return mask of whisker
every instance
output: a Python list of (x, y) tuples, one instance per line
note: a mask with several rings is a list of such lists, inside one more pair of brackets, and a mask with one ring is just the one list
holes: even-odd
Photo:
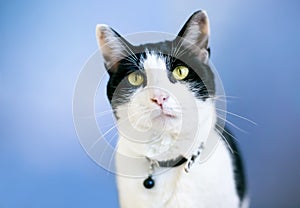
[[(95, 112), (95, 113), (94, 115), (84, 116), (80, 118), (91, 118), (95, 116), (96, 117), (106, 115), (112, 113), (114, 113), (115, 110), (110, 108), (110, 109), (105, 110), (100, 112)], [(114, 99), (114, 101), (117, 100), (115, 101), (121, 100), (119, 101), (124, 101), (121, 99), (116, 98), (117, 99)], [(118, 110), (125, 110), (127, 109), (123, 109), (119, 108)]]
[(242, 119), (249, 122), (254, 125), (257, 125), (257, 123), (247, 118), (231, 112), (226, 110), (221, 109), (216, 107), (216, 110), (227, 113), (227, 114), (235, 116), (238, 118)]
[[(196, 48), (195, 46), (196, 45), (189, 42), (187, 42), (188, 44), (188, 46), (187, 46), (181, 51), (180, 52), (178, 55), (177, 53), (178, 57), (182, 56), (189, 51), (191, 51), (189, 49), (193, 47)], [(205, 41), (207, 41), (205, 39), (199, 42), (196, 43), (202, 45), (202, 43)], [(181, 42), (184, 42), (184, 38), (183, 41)], [(183, 45), (182, 43), (181, 46)], [(200, 51), (200, 48), (199, 49)]]
[(119, 38), (119, 39), (123, 44), (126, 48), (124, 49), (128, 52), (130, 53), (128, 54), (132, 54), (134, 59), (136, 60), (134, 61), (138, 61), (138, 59), (136, 55), (135, 54), (131, 49), (122, 38)]
[(223, 139), (227, 145), (230, 150), (233, 155), (234, 153), (234, 152), (232, 148), (227, 140), (220, 131), (216, 128), (215, 129)]
[(240, 98), (236, 96), (222, 95), (215, 95), (215, 97), (226, 98), (230, 98), (237, 99)]
[[(102, 136), (97, 139), (91, 146), (88, 151), (88, 153), (91, 149), (95, 148), (94, 147), (101, 139), (115, 128), (117, 127), (115, 126), (119, 126), (117, 125), (121, 123), (119, 122), (120, 123), (115, 123), (112, 127), (105, 132), (104, 132)], [(137, 114), (138, 114), (141, 112), (137, 112), (131, 115), (127, 118), (121, 121), (122, 123), (126, 121), (129, 121), (129, 119)], [(146, 113), (152, 110), (148, 110), (143, 112), (142, 113)]]
[(242, 132), (247, 134), (248, 132), (240, 128), (231, 122), (226, 119), (223, 118), (219, 116), (216, 117), (227, 123), (233, 127), (237, 129)]
[(88, 150), (88, 152), (92, 150), (97, 143), (103, 138), (103, 140), (105, 135), (106, 135), (114, 129), (115, 129), (118, 124), (117, 123), (115, 124), (109, 129), (101, 136), (92, 144)]
[[(143, 119), (145, 119), (143, 118), (148, 116), (144, 114), (135, 122), (135, 123), (137, 126), (139, 122)], [(154, 110), (149, 110), (152, 111)], [(135, 125), (135, 127), (136, 127), (136, 126)]]
[[(88, 119), (96, 117), (96, 118), (107, 115), (112, 114), (113, 114), (115, 110), (111, 109), (106, 110), (101, 112), (98, 112), (93, 115), (79, 117), (83, 119)], [(124, 111), (128, 109), (124, 109), (119, 108), (118, 111), (122, 111), (124, 110)], [(116, 100), (117, 102), (118, 100), (123, 101), (122, 99), (116, 99), (114, 101)], [(143, 110), (143, 107), (142, 108)]]
[(113, 126), (112, 123), (106, 123), (108, 124), (103, 124), (99, 125), (103, 128), (106, 127), (112, 127)]
[[(135, 57), (132, 56), (128, 56), (123, 59), (127, 60), (132, 64), (134, 64), (136, 61)], [(130, 55), (130, 53), (128, 54)]]
[[(222, 127), (217, 123), (216, 122), (216, 126), (221, 129), (223, 130), (221, 131), (223, 131), (227, 134), (231, 136), (235, 141), (239, 143), (239, 142), (236, 137), (229, 132), (224, 128)], [(219, 131), (221, 134), (220, 130)]]
[(224, 102), (225, 103), (229, 101), (225, 99), (218, 99), (217, 97), (217, 99), (213, 97), (209, 97), (215, 101)]
[(105, 140), (107, 143), (108, 144), (105, 149), (104, 148), (104, 152), (106, 148), (107, 149), (108, 146), (114, 147), (113, 146), (111, 143), (115, 137), (119, 135), (119, 133), (117, 130), (109, 139), (105, 139)]
[[(182, 43), (182, 39), (179, 39), (179, 40), (176, 45), (177, 46), (173, 47), (173, 42), (172, 45), (172, 57), (177, 57), (177, 55), (181, 47)], [(176, 50), (173, 50), (174, 49)]]
[(104, 111), (102, 112), (96, 113), (93, 115), (82, 116), (79, 118), (84, 119), (90, 119), (96, 117), (107, 115), (113, 112), (113, 110), (106, 110), (108, 111)]
[(125, 63), (122, 65), (132, 66), (136, 66), (134, 67), (140, 68), (140, 66), (138, 65), (136, 60), (132, 58), (128, 57), (127, 57), (125, 58), (124, 59), (130, 62), (129, 63)]
[(115, 156), (118, 149), (119, 144), (118, 142), (116, 146), (113, 150), (113, 152), (110, 159), (109, 163), (109, 167), (108, 167), (110, 171), (113, 159)]
[(97, 113), (95, 113), (95, 115), (96, 117), (105, 115), (110, 114), (114, 112), (114, 110), (110, 109), (108, 110)]
[(103, 158), (104, 154), (107, 150), (110, 145), (112, 147), (110, 143), (111, 143), (115, 136), (119, 134), (118, 133), (117, 131), (109, 140), (108, 142), (106, 139), (107, 144), (104, 149), (101, 153), (99, 160), (100, 158), (100, 162)]
[[(187, 47), (186, 47), (182, 50), (180, 51), (179, 49), (179, 53), (176, 55), (179, 57), (183, 56), (183, 55), (189, 51), (189, 49), (193, 47), (193, 45), (191, 44)], [(183, 45), (182, 43), (181, 45)]]

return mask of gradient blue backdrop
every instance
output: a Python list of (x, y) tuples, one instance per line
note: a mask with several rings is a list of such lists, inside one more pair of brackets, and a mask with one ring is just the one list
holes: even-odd
[(295, 208), (300, 207), (300, 188), (299, 141), (300, 95), (298, 83), (300, 76), (299, 57), (300, 39), (300, 5), (299, 1), (250, 0), (244, 1), (235, 0), (219, 1), (215, 0), (205, 1), (180, 0), (166, 1), (76, 1), (26, 1), (0, 2), (0, 44), (1, 48), (0, 65), (0, 208), (27, 207), (96, 207), (117, 207), (117, 193), (113, 175), (109, 174), (90, 160), (81, 147), (76, 136), (72, 120), (72, 95), (77, 76), (86, 60), (97, 48), (95, 36), (95, 24), (105, 23), (110, 25), (122, 34), (126, 34), (144, 31), (162, 31), (175, 34), (191, 14), (201, 8), (207, 10), (211, 20), (212, 34), (211, 41), (212, 59), (223, 80), (227, 95), (239, 97), (229, 101), (229, 110), (255, 120), (259, 125), (254, 126), (242, 120), (231, 116), (230, 120), (249, 132), (248, 134), (233, 130), (239, 139), (245, 160), (252, 199), (252, 207), (282, 207)]

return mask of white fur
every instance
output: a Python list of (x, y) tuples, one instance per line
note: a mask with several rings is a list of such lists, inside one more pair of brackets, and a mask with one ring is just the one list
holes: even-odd
[[(171, 84), (167, 76), (165, 58), (154, 53), (148, 52), (143, 64), (147, 79), (147, 87), (138, 89), (130, 102), (117, 108), (118, 124), (120, 135), (118, 146), (118, 153), (134, 158), (141, 158), (144, 162), (140, 165), (125, 162), (121, 156), (116, 155), (116, 164), (117, 170), (120, 174), (129, 169), (136, 169), (142, 178), (117, 176), (120, 204), (122, 208), (159, 208), (167, 207), (174, 208), (178, 207), (197, 208), (205, 207), (212, 208), (239, 208), (239, 201), (235, 187), (232, 163), (229, 153), (225, 144), (220, 142), (214, 153), (207, 161), (195, 164), (189, 173), (185, 173), (183, 165), (166, 171), (156, 176), (162, 170), (158, 168), (154, 174), (155, 186), (151, 189), (146, 189), (142, 184), (148, 174), (148, 162), (145, 157), (161, 160), (166, 160), (174, 158), (179, 155), (190, 156), (201, 143), (219, 136), (215, 131), (216, 114), (213, 101), (209, 99), (205, 101), (196, 100), (186, 85), (179, 83)], [(160, 107), (151, 101), (154, 96), (169, 96), (164, 103), (163, 109), (174, 117), (163, 116)]]

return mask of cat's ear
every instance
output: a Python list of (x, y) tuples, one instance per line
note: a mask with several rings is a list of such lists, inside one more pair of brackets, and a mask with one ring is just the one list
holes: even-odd
[(127, 41), (111, 28), (109, 26), (102, 24), (98, 24), (96, 27), (96, 36), (100, 50), (101, 50), (105, 63), (106, 67), (109, 72), (113, 72), (117, 69), (119, 61), (128, 55), (127, 51), (128, 52), (132, 46), (131, 44), (127, 42)]
[[(201, 10), (196, 12), (188, 19), (188, 20), (183, 27), (179, 33), (178, 36), (186, 40), (191, 44), (196, 46), (201, 49), (202, 53), (206, 53), (208, 59), (209, 54), (208, 41), (209, 43), (210, 28), (208, 16), (206, 12)], [(202, 54), (202, 56), (204, 55), (206, 54)]]

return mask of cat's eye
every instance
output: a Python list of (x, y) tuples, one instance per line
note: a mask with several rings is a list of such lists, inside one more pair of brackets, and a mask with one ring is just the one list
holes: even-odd
[(139, 72), (136, 71), (131, 73), (128, 76), (128, 80), (130, 84), (134, 86), (138, 86), (142, 84), (144, 80), (144, 79), (143, 75)]
[(186, 78), (188, 76), (189, 70), (187, 67), (183, 66), (177, 66), (173, 71), (172, 73), (175, 79), (178, 80), (182, 80)]

